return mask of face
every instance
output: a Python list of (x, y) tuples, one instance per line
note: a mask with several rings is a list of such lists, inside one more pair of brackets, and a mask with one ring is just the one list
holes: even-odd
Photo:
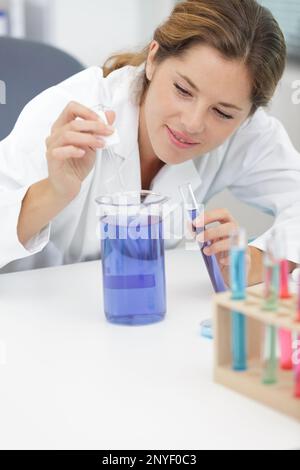
[(205, 45), (192, 46), (182, 58), (170, 58), (159, 64), (155, 63), (154, 58), (159, 46), (153, 40), (148, 57), (146, 71), (150, 84), (140, 111), (140, 121), (139, 138), (141, 157), (146, 159), (157, 158), (163, 163), (172, 164), (178, 164), (204, 154), (220, 146), (248, 117), (252, 107), (250, 99), (251, 93), (251, 80), (245, 65), (240, 62), (225, 59), (214, 49)]

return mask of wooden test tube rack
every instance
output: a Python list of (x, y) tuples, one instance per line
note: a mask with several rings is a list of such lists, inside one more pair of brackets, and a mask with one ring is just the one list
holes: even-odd
[[(279, 300), (279, 307), (277, 312), (262, 310), (263, 298), (263, 284), (247, 288), (247, 298), (241, 301), (231, 300), (231, 291), (215, 294), (214, 330), (214, 380), (219, 383), (250, 398), (258, 401), (300, 421), (300, 399), (293, 397), (294, 385), (294, 371), (283, 371), (278, 367), (278, 382), (273, 385), (265, 385), (261, 383), (262, 373), (262, 352), (264, 327), (269, 325), (288, 330), (300, 334), (300, 323), (295, 321), (296, 315), (296, 296), (292, 295), (290, 299), (284, 300)], [(242, 372), (232, 370), (231, 335), (231, 311), (243, 313), (247, 319), (247, 350), (248, 370)]]

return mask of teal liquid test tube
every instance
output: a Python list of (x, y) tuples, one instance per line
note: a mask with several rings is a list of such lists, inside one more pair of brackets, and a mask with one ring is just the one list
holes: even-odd
[[(242, 300), (246, 298), (246, 231), (242, 228), (240, 228), (231, 235), (230, 264), (230, 277), (232, 296), (232, 300)], [(243, 371), (247, 370), (247, 353), (246, 320), (245, 316), (233, 310), (231, 322), (232, 330), (232, 368), (236, 371)]]
[(247, 370), (247, 359), (246, 336), (246, 320), (245, 316), (237, 312), (232, 312), (232, 366), (233, 370), (238, 371), (243, 371)]

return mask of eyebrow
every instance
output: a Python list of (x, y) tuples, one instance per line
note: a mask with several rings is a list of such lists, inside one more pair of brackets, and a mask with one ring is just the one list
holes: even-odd
[[(176, 73), (187, 82), (195, 91), (199, 92), (199, 90), (195, 84), (187, 77), (183, 75), (178, 72)], [(218, 104), (220, 105), (227, 108), (235, 109), (239, 111), (243, 111), (242, 109), (235, 105), (229, 103), (221, 102)]]

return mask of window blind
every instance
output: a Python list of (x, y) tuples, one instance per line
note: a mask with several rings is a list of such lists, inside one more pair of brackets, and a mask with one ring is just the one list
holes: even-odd
[[(259, 3), (269, 9), (277, 20), (285, 36), (287, 44), (289, 56), (294, 57), (300, 59), (300, 0), (258, 0)], [(178, 3), (183, 0), (174, 0), (174, 3)]]

